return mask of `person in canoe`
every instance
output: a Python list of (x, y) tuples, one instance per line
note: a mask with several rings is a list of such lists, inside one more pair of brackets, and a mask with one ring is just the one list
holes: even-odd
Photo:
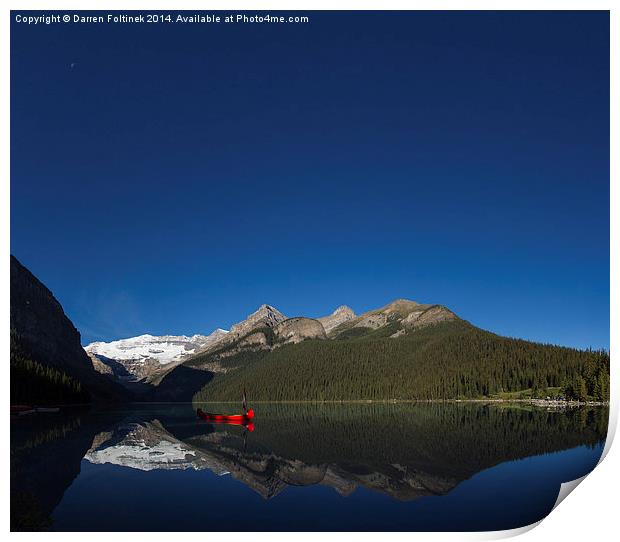
[(247, 400), (245, 386), (243, 389), (242, 403), (242, 407), (244, 415), (247, 415), (248, 410), (247, 405)]

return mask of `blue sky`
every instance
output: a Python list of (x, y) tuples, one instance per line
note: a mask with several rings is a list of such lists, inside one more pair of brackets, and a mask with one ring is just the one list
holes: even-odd
[(11, 252), (52, 290), (82, 334), (84, 343), (149, 333), (192, 334), (229, 326), (267, 302), (288, 314), (320, 316), (345, 303), (359, 313), (401, 297), (445, 305), (476, 325), (505, 335), (580, 347), (609, 346), (609, 21), (607, 12), (457, 13), (311, 13), (309, 25), (22, 25), (11, 22)]

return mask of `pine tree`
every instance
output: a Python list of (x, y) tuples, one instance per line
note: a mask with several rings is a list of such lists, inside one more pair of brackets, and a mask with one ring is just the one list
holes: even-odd
[(574, 390), (575, 398), (580, 401), (586, 401), (588, 397), (586, 380), (579, 374), (575, 379)]

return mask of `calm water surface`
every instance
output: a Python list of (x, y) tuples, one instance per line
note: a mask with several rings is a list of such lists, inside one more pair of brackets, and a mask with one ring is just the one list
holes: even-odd
[[(11, 517), (13, 530), (107, 531), (350, 530), (493, 530), (519, 527), (541, 519), (552, 509), (561, 483), (583, 476), (594, 468), (602, 452), (607, 429), (608, 408), (586, 407), (568, 410), (548, 410), (530, 406), (501, 404), (339, 405), (255, 405), (256, 417), (253, 432), (241, 426), (213, 425), (197, 419), (192, 404), (169, 405), (133, 405), (111, 410), (69, 409), (61, 414), (28, 416), (11, 421)], [(201, 405), (204, 410), (230, 412), (232, 405)]]

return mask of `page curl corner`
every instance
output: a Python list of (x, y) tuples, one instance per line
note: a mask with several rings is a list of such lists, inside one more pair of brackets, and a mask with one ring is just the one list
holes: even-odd
[(557, 508), (562, 501), (587, 477), (587, 474), (583, 476), (574, 480), (562, 483), (560, 487), (556, 501), (550, 513)]

